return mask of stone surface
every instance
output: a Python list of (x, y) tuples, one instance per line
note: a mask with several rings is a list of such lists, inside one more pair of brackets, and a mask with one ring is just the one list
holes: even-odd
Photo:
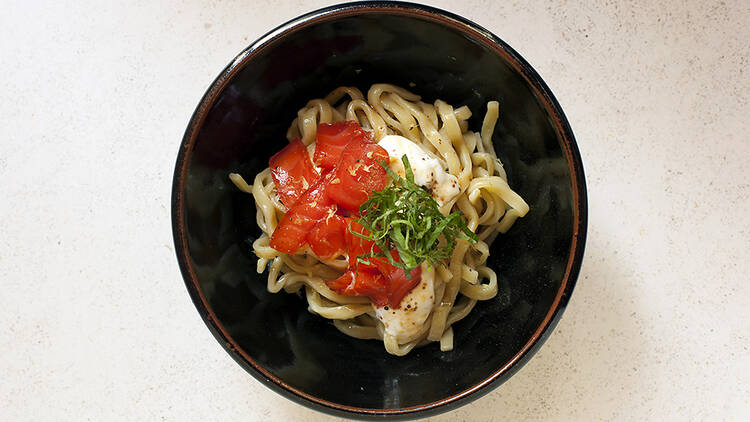
[[(200, 320), (181, 281), (172, 245), (169, 209), (172, 170), (180, 139), (195, 105), (212, 80), (237, 52), (263, 33), (296, 15), (331, 3), (320, 1), (186, 1), (150, 2), (10, 2), (0, 16), (0, 117), (0, 322), (0, 420), (257, 420), (322, 421), (330, 418), (290, 402), (251, 378), (221, 349)], [(750, 415), (750, 190), (748, 163), (750, 156), (750, 5), (745, 2), (498, 2), (469, 0), (427, 2), (471, 19), (503, 38), (535, 67), (550, 86), (566, 112), (578, 140), (587, 173), (590, 213), (588, 245), (580, 278), (565, 316), (541, 351), (511, 380), (480, 400), (435, 420), (594, 420), (747, 419)]]

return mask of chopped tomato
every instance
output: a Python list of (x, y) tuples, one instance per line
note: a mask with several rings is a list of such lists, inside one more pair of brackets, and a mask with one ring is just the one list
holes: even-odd
[[(392, 265), (385, 259), (376, 259), (374, 262), (382, 275), (388, 280), (389, 290), (389, 305), (394, 308), (397, 308), (404, 297), (415, 287), (421, 282), (421, 267), (417, 267), (411, 271), (411, 278), (408, 278), (405, 271)], [(393, 250), (394, 259), (398, 254)]]
[(346, 243), (349, 259), (349, 268), (368, 271), (377, 271), (376, 266), (356, 262), (356, 257), (360, 255), (365, 255), (371, 252), (377, 252), (381, 250), (377, 247), (374, 242), (360, 237), (352, 233), (349, 229), (350, 226), (352, 231), (365, 235), (369, 234), (362, 225), (351, 219), (347, 219), (347, 229), (345, 234), (346, 238)]
[(388, 281), (379, 273), (359, 270), (356, 274), (353, 270), (349, 270), (337, 279), (326, 282), (329, 288), (340, 294), (351, 296), (367, 296), (377, 306), (383, 306), (389, 303)]
[(305, 191), (316, 182), (319, 176), (312, 164), (306, 148), (298, 138), (294, 138), (286, 147), (271, 157), (269, 164), (271, 170), (271, 174), (281, 200), (287, 208), (291, 208)]
[(373, 192), (381, 190), (385, 187), (388, 181), (387, 173), (379, 162), (383, 161), (387, 162), (389, 156), (385, 149), (366, 139), (357, 139), (351, 141), (345, 148), (335, 169), (335, 175), (327, 191), (328, 196), (340, 206), (349, 210), (358, 212), (360, 207)]
[(369, 134), (363, 130), (356, 122), (350, 121), (343, 121), (330, 124), (322, 123), (318, 126), (316, 140), (315, 151), (313, 157), (313, 161), (322, 168), (327, 169), (332, 169), (338, 162), (346, 146), (355, 138), (369, 139)]
[[(421, 267), (411, 271), (411, 278), (407, 278), (406, 274), (403, 269), (398, 268), (390, 264), (387, 258), (383, 257), (369, 258), (371, 265), (355, 261), (356, 257), (371, 252), (378, 252), (379, 250), (372, 241), (358, 237), (347, 229), (346, 234), (346, 244), (349, 256), (349, 270), (340, 278), (327, 283), (330, 288), (340, 294), (369, 297), (376, 306), (388, 305), (397, 308), (406, 294), (419, 284), (421, 277)], [(351, 219), (347, 219), (347, 223), (355, 233), (368, 234), (365, 228)], [(394, 258), (398, 260), (398, 253), (395, 249), (390, 252)], [(373, 277), (380, 274), (383, 278)], [(382, 292), (385, 285), (385, 293)]]
[(367, 296), (378, 308), (387, 305), (393, 308), (398, 308), (404, 297), (421, 282), (421, 267), (412, 270), (412, 278), (407, 278), (405, 273), (402, 269), (386, 264), (389, 268), (385, 272), (366, 270), (361, 267), (357, 271), (350, 269), (337, 279), (326, 282), (329, 288), (340, 294), (352, 296)]
[(358, 294), (354, 291), (355, 281), (355, 274), (352, 270), (347, 270), (343, 275), (336, 279), (328, 281), (326, 281), (326, 284), (330, 289), (339, 294), (351, 296), (355, 296)]
[(272, 235), (269, 245), (276, 250), (289, 254), (295, 253), (306, 244), (308, 234), (320, 220), (335, 214), (335, 205), (330, 202), (325, 194), (326, 187), (333, 176), (329, 173), (322, 177), (307, 191), (299, 198), (298, 202), (285, 213)]
[(340, 255), (346, 251), (346, 242), (347, 222), (340, 216), (333, 214), (318, 222), (307, 235), (307, 240), (313, 252), (321, 259), (330, 259)]
[[(409, 279), (403, 270), (391, 265), (385, 257), (369, 258), (370, 265), (355, 261), (357, 256), (380, 252), (375, 243), (351, 233), (368, 234), (364, 227), (354, 221), (359, 214), (359, 208), (373, 192), (383, 189), (388, 181), (388, 175), (379, 162), (388, 160), (388, 154), (383, 148), (370, 141), (370, 136), (353, 121), (319, 125), (314, 160), (324, 171), (324, 175), (318, 175), (303, 144), (297, 139), (272, 157), (269, 163), (273, 179), (280, 197), (288, 209), (271, 236), (270, 246), (280, 252), (292, 254), (309, 244), (313, 252), (321, 259), (329, 259), (346, 252), (349, 258), (349, 268), (342, 276), (325, 283), (335, 292), (345, 295), (368, 297), (377, 306), (398, 307), (404, 296), (420, 282), (421, 268), (414, 269)], [(394, 258), (398, 259), (398, 254), (393, 250)]]

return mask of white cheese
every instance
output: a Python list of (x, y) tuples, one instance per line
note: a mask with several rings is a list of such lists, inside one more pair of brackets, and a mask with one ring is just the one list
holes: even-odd
[(430, 155), (418, 145), (406, 138), (396, 135), (387, 135), (377, 143), (389, 153), (389, 166), (398, 175), (405, 178), (405, 172), (401, 157), (406, 155), (412, 168), (415, 183), (428, 189), (440, 206), (449, 202), (460, 193), (460, 189), (457, 178), (445, 171), (438, 159)]
[(399, 341), (403, 341), (415, 335), (423, 326), (433, 308), (434, 288), (434, 266), (428, 269), (427, 265), (423, 263), (421, 267), (421, 278), (420, 283), (409, 292), (401, 301), (399, 308), (395, 309), (388, 307), (374, 307), (377, 318), (382, 322), (387, 333), (396, 337)]

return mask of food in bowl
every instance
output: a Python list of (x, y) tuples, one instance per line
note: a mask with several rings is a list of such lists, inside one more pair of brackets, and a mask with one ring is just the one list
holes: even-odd
[(286, 133), (289, 144), (270, 158), (268, 167), (255, 176), (252, 186), (238, 173), (229, 174), (233, 184), (254, 197), (258, 227), (264, 232), (253, 244), (258, 274), (268, 270), (268, 291), (294, 293), (304, 291), (310, 312), (332, 320), (337, 330), (356, 338), (382, 340), (388, 353), (402, 357), (418, 346), (439, 341), (441, 351), (453, 350), (453, 324), (467, 316), (478, 301), (492, 299), (498, 292), (497, 274), (485, 264), (492, 243), (530, 210), (526, 202), (511, 189), (491, 139), (499, 114), (499, 102), (489, 101), (480, 132), (469, 131), (468, 120), (473, 113), (465, 106), (456, 108), (439, 99), (430, 105), (409, 90), (390, 84), (371, 85), (366, 97), (355, 87), (338, 87), (324, 98), (311, 100), (299, 112)]
[[(401, 419), (426, 417), (457, 408), (487, 394), (518, 373), (550, 336), (573, 292), (583, 256), (587, 216), (585, 178), (574, 136), (563, 111), (549, 88), (529, 64), (509, 46), (488, 31), (459, 16), (425, 6), (395, 2), (356, 2), (311, 12), (273, 30), (233, 58), (207, 90), (188, 125), (176, 160), (172, 200), (172, 219), (176, 253), (187, 290), (205, 324), (228, 354), (258, 382), (300, 405), (348, 419)], [(263, 234), (256, 221), (254, 197), (236, 188), (226, 176), (235, 171), (250, 181), (267, 166), (270, 157), (284, 147), (283, 136), (300, 107), (342, 85), (366, 88), (382, 81), (394, 82), (431, 100), (442, 99), (475, 112), (467, 126), (479, 132), (487, 102), (498, 99), (502, 115), (492, 139), (512, 186), (532, 207), (526, 216), (491, 245), (486, 264), (498, 275), (498, 292), (494, 299), (479, 301), (467, 316), (453, 325), (455, 350), (442, 353), (436, 343), (414, 348), (401, 358), (385, 352), (381, 341), (366, 341), (343, 335), (329, 320), (309, 312), (303, 288), (296, 294), (270, 294), (266, 288), (268, 273), (253, 272), (258, 258), (250, 245)]]

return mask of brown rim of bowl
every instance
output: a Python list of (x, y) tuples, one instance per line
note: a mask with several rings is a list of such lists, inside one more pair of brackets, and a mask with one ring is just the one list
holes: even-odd
[[(367, 1), (335, 5), (308, 13), (283, 24), (261, 37), (246, 48), (220, 73), (201, 100), (190, 120), (179, 150), (174, 174), (172, 194), (172, 224), (177, 259), (190, 296), (209, 329), (232, 357), (253, 376), (275, 391), (313, 409), (340, 416), (381, 419), (385, 417), (402, 418), (421, 417), (444, 412), (481, 397), (503, 382), (522, 367), (549, 335), (559, 319), (573, 290), (580, 268), (585, 244), (587, 220), (587, 197), (582, 163), (571, 128), (560, 106), (545, 83), (532, 67), (508, 45), (484, 28), (455, 14), (431, 7), (412, 3), (385, 1)], [(241, 349), (218, 320), (200, 288), (188, 251), (184, 210), (184, 191), (188, 165), (199, 129), (217, 97), (228, 83), (256, 54), (272, 46), (284, 36), (317, 23), (357, 14), (388, 14), (406, 16), (434, 22), (456, 30), (500, 55), (521, 74), (542, 102), (559, 136), (570, 171), (574, 197), (574, 226), (568, 263), (560, 287), (549, 311), (530, 339), (512, 359), (481, 382), (461, 392), (437, 401), (415, 406), (391, 409), (373, 409), (343, 405), (318, 398), (292, 387), (259, 365)]]

